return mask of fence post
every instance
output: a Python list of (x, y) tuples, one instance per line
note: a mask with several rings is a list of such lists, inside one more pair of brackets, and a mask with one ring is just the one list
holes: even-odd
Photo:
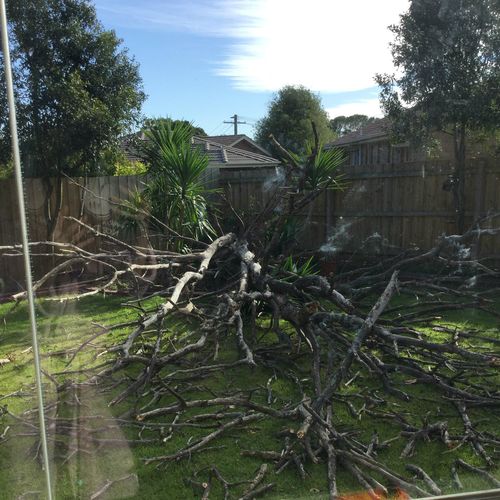
[[(484, 213), (485, 189), (485, 160), (479, 160), (477, 169), (474, 195), (474, 201), (473, 222), (479, 219)], [(476, 240), (472, 247), (471, 256), (473, 259), (477, 259), (480, 255), (481, 247), (481, 239), (479, 234)]]
[(332, 189), (326, 191), (326, 214), (325, 221), (326, 219), (325, 236), (325, 241), (327, 241), (330, 236), (332, 229), (333, 223), (333, 219), (334, 213), (333, 215), (334, 203), (334, 190)]

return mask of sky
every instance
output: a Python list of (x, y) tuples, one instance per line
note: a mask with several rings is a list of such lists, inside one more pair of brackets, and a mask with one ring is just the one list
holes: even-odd
[(408, 9), (409, 0), (122, 0), (94, 0), (98, 16), (106, 29), (113, 29), (123, 41), (123, 45), (139, 64), (147, 98), (142, 111), (146, 117), (170, 116), (175, 119), (186, 119), (201, 127), (210, 135), (233, 133), (232, 125), (222, 123), (235, 114), (248, 123), (239, 125), (238, 132), (253, 136), (255, 123), (265, 115), (273, 94), (285, 85), (302, 85), (319, 94), (323, 105), (331, 117), (359, 113), (375, 116), (382, 116), (378, 103), (378, 91), (374, 81), (375, 73), (394, 72), (389, 46), (393, 34), (386, 27), (398, 23), (399, 15)]

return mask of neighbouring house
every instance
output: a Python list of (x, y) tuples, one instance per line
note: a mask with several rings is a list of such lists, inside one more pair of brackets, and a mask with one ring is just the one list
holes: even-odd
[(345, 134), (327, 145), (326, 148), (330, 148), (335, 147), (343, 149), (346, 155), (346, 164), (351, 166), (381, 164), (386, 164), (406, 162), (415, 159), (415, 151), (410, 152), (410, 145), (406, 143), (395, 145), (391, 143), (388, 130), (388, 123), (387, 119), (380, 119), (366, 125), (355, 131)]
[[(240, 147), (240, 145), (245, 146), (250, 143), (243, 141), (236, 142), (235, 146), (225, 145), (216, 141), (211, 137), (204, 137), (196, 136), (192, 138), (192, 146), (202, 148), (209, 158), (209, 167), (225, 168), (245, 168), (268, 167), (278, 167), (281, 162), (268, 154), (264, 154)], [(236, 137), (234, 136), (218, 136), (221, 137)]]
[[(276, 167), (280, 164), (280, 161), (272, 157), (266, 150), (262, 148), (247, 136), (242, 134), (238, 135), (205, 137), (199, 136), (194, 136), (191, 140), (192, 147), (200, 148), (209, 156), (209, 167), (216, 168), (243, 168)], [(144, 132), (137, 134), (132, 134), (123, 138), (121, 144), (121, 148), (128, 160), (133, 161), (140, 161), (141, 159), (137, 151), (136, 144), (138, 140), (145, 140)]]
[[(399, 164), (422, 161), (429, 159), (435, 159), (453, 161), (454, 157), (453, 135), (442, 132), (434, 132), (433, 137), (435, 143), (432, 150), (413, 146), (408, 141), (396, 144), (391, 141), (389, 130), (389, 122), (387, 118), (382, 118), (366, 125), (353, 132), (340, 137), (326, 146), (328, 148), (337, 147), (343, 149), (346, 154), (346, 164), (352, 166), (366, 165)], [(468, 146), (468, 158), (477, 158), (491, 155), (483, 143)]]
[(233, 147), (266, 156), (272, 156), (268, 151), (259, 145), (249, 137), (244, 134), (240, 134), (236, 135), (227, 135), (211, 136), (201, 137), (201, 138), (220, 144), (231, 147)]
[(123, 154), (126, 159), (132, 162), (137, 162), (143, 161), (137, 149), (137, 144), (146, 139), (144, 132), (138, 132), (122, 136), (119, 140), (119, 148)]

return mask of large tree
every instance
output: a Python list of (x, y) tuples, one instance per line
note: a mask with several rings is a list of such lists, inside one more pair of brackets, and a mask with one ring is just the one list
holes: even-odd
[[(105, 30), (97, 19), (94, 7), (88, 0), (32, 0), (28, 2), (8, 2), (9, 27), (22, 154), (25, 175), (43, 177), (46, 185), (48, 239), (52, 237), (61, 202), (60, 195), (61, 175), (96, 174), (102, 171), (101, 154), (106, 150), (112, 149), (120, 135), (138, 119), (144, 95), (137, 65), (120, 46), (121, 42), (113, 31)], [(8, 133), (5, 96), (1, 94), (2, 105), (0, 111), (0, 153), (4, 153), (2, 164), (8, 161), (8, 145), (10, 138)], [(51, 210), (49, 200), (55, 188), (56, 201)], [(50, 181), (50, 177), (58, 179), (55, 183)]]
[(394, 135), (420, 141), (428, 139), (433, 131), (442, 131), (453, 135), (455, 155), (455, 167), (452, 182), (452, 190), (454, 195), (458, 230), (463, 233), (465, 221), (465, 162), (468, 135), (472, 132), (496, 129), (500, 126), (500, 104), (499, 100), (500, 76), (500, 3), (496, 0), (413, 0), (407, 13), (402, 15), (399, 25), (389, 27), (396, 37), (391, 46), (394, 63), (399, 75), (377, 75), (377, 81), (382, 86), (381, 99), (385, 112), (391, 119)]
[(330, 127), (337, 136), (341, 136), (359, 129), (363, 126), (369, 123), (372, 123), (376, 118), (361, 114), (353, 114), (355, 115), (343, 116), (338, 116), (330, 120)]
[(275, 94), (268, 108), (268, 114), (257, 123), (256, 130), (256, 141), (265, 148), (277, 154), (279, 153), (270, 138), (271, 134), (286, 148), (296, 153), (302, 153), (304, 144), (314, 140), (311, 122), (315, 123), (320, 140), (324, 143), (335, 136), (329, 126), (329, 118), (321, 103), (319, 96), (302, 86), (285, 86)]

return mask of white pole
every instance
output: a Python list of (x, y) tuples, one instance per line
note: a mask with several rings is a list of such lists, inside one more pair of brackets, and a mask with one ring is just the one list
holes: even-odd
[(48, 500), (52, 500), (50, 468), (45, 421), (40, 359), (38, 344), (34, 297), (31, 272), (24, 196), (17, 130), (17, 125), (10, 56), (8, 36), (8, 29), (6, 13), (5, 0), (0, 0), (0, 23), (2, 46), (9, 113), (9, 118), (17, 195), (18, 199), (19, 220), (21, 232), (24, 262), (27, 295), (32, 338), (32, 342), (35, 370), (36, 387), (38, 403), (41, 445), (46, 483)]

